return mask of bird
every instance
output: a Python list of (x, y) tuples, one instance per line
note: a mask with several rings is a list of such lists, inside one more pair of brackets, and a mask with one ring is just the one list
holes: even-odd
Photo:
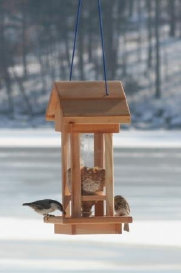
[[(117, 216), (128, 216), (130, 213), (130, 207), (126, 199), (120, 195), (116, 195), (114, 198), (114, 206), (115, 212)], [(128, 232), (129, 232), (129, 225), (128, 223), (124, 223), (124, 230)]]
[(66, 213), (62, 205), (62, 204), (55, 200), (47, 199), (42, 199), (44, 200), (40, 200), (28, 203), (24, 203), (21, 205), (26, 206), (28, 206), (35, 210), (38, 213), (44, 216), (50, 217), (48, 216), (55, 216), (48, 213), (50, 213), (56, 210), (62, 211), (63, 215), (67, 214)]

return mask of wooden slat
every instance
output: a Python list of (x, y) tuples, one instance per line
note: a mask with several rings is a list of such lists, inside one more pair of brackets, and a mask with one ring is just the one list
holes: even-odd
[(101, 116), (91, 117), (93, 116), (87, 117), (82, 116), (67, 117), (63, 117), (63, 121), (66, 123), (86, 123), (91, 124), (93, 123), (98, 124), (102, 123), (103, 124), (112, 123), (110, 124), (117, 123), (130, 123), (131, 119), (130, 116), (126, 115), (124, 116)]
[(44, 219), (44, 223), (48, 223), (59, 224), (63, 224), (63, 216), (59, 216), (51, 217), (44, 216), (43, 221)]
[[(105, 85), (104, 81), (70, 81), (72, 82), (66, 81), (61, 81), (59, 82), (55, 82), (55, 86), (59, 95), (60, 95), (61, 100), (63, 98), (69, 99), (67, 98), (73, 98), (71, 99), (78, 98), (105, 98)], [(109, 93), (109, 98), (125, 98), (124, 90), (120, 81), (108, 81), (109, 82), (107, 82), (110, 95)]]
[(122, 232), (122, 224), (118, 223), (120, 224), (115, 224), (115, 233), (121, 234)]
[(78, 116), (82, 117), (86, 117), (109, 116), (129, 116), (129, 111), (126, 104), (125, 100), (111, 99), (102, 99), (101, 101), (93, 99), (75, 99), (73, 100), (62, 100), (61, 103), (64, 118), (65, 117)]
[(87, 195), (85, 196), (86, 195), (82, 196), (82, 201), (99, 201), (107, 199), (106, 198), (106, 196), (104, 195)]
[(44, 221), (45, 223), (64, 224), (86, 224), (105, 223), (125, 223), (132, 223), (133, 220), (131, 216), (102, 216), (88, 217), (64, 218), (61, 216), (56, 216), (54, 217), (44, 217)]
[(69, 134), (67, 133), (63, 130), (62, 134), (61, 135), (61, 144), (62, 162), (62, 200), (63, 206), (66, 212), (66, 217), (70, 216), (70, 204), (69, 206), (70, 200), (69, 201), (66, 199), (66, 195), (70, 194), (67, 184), (67, 177), (68, 161), (69, 143)]
[(57, 234), (63, 234), (72, 235), (72, 225), (68, 224), (67, 225), (63, 224), (62, 225), (58, 224), (55, 224), (54, 227), (54, 233)]
[[(97, 167), (103, 168), (104, 166), (104, 134), (102, 133), (95, 133), (94, 136), (94, 166), (99, 166)], [(104, 214), (104, 201), (100, 201), (95, 204), (95, 216), (103, 216)]]
[(62, 130), (62, 117), (60, 109), (60, 107), (58, 107), (55, 114), (55, 131), (61, 132)]
[(73, 131), (71, 132), (86, 133), (119, 133), (120, 131), (120, 125), (118, 124), (72, 124), (72, 126), (68, 124), (66, 127), (66, 131), (68, 132)]
[[(83, 224), (90, 223), (88, 224), (101, 223), (131, 223), (132, 221), (132, 217), (130, 216), (116, 216), (112, 217), (106, 216), (98, 216), (94, 217), (89, 217), (71, 218), (67, 218), (63, 219), (63, 223), (68, 224), (68, 223), (73, 224)], [(53, 216), (52, 218), (54, 218)]]
[(72, 235), (85, 234), (118, 234), (122, 233), (121, 230), (121, 224), (81, 224), (77, 224), (73, 225), (69, 224), (55, 224), (54, 229), (55, 233), (58, 234), (68, 234)]
[(113, 199), (114, 191), (113, 172), (113, 153), (112, 138), (112, 134), (105, 134), (105, 167), (106, 171), (105, 176), (106, 197), (106, 215), (109, 216), (113, 216), (114, 214), (114, 197)]
[(104, 134), (100, 133), (95, 133), (94, 136), (94, 165), (100, 167), (100, 168), (104, 168)]
[(71, 171), (72, 191), (72, 203), (71, 201), (72, 209), (72, 216), (75, 217), (79, 217), (81, 214), (81, 183), (80, 164), (80, 137), (78, 133), (72, 133), (70, 134), (71, 142)]
[(112, 234), (119, 233), (115, 224), (83, 224), (77, 224), (75, 225), (74, 234), (106, 234)]
[(46, 120), (49, 120), (50, 121), (55, 119), (55, 114), (57, 102), (58, 97), (57, 94), (55, 87), (52, 90), (48, 104), (46, 111)]

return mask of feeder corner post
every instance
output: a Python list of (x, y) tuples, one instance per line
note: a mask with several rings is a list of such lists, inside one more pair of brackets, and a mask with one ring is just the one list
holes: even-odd
[(67, 126), (62, 126), (61, 139), (61, 152), (62, 170), (62, 203), (64, 208), (66, 212), (66, 217), (70, 216), (70, 192), (68, 188), (68, 175), (67, 175), (69, 164), (68, 166), (69, 160), (68, 160), (69, 155), (70, 143), (70, 134), (67, 132), (66, 127)]

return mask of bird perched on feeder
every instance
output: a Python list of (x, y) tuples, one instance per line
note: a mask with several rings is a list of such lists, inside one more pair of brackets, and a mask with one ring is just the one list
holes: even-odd
[[(114, 198), (114, 206), (115, 212), (117, 216), (128, 216), (130, 213), (130, 208), (128, 203), (126, 199), (120, 195), (116, 195)], [(129, 225), (130, 224), (126, 223), (124, 225), (124, 230), (128, 232), (129, 232)]]
[(23, 203), (23, 206), (28, 206), (32, 208), (38, 213), (43, 215), (44, 216), (55, 216), (53, 215), (48, 214), (54, 211), (57, 210), (58, 210), (64, 213), (62, 214), (65, 215), (66, 213), (62, 205), (62, 204), (55, 200), (47, 199), (43, 199), (45, 200), (40, 200), (28, 203)]

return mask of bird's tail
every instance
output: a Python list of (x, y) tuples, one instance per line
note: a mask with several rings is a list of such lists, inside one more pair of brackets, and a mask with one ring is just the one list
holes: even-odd
[(129, 232), (129, 225), (130, 224), (126, 223), (124, 225), (124, 230), (128, 232)]
[(26, 206), (31, 206), (31, 203), (24, 203), (21, 205)]

